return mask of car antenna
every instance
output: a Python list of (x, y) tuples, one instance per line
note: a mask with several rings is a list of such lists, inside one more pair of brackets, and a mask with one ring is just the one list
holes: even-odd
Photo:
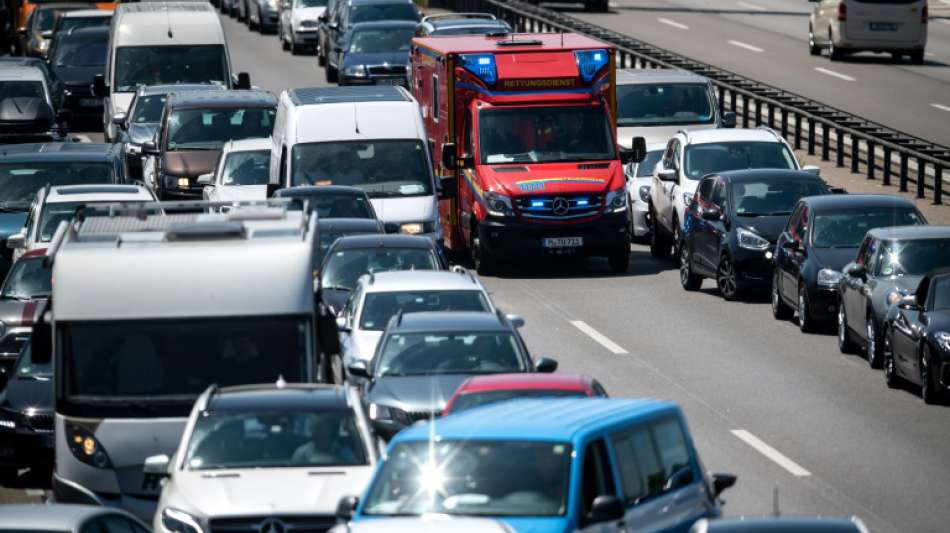
[(357, 111), (356, 100), (354, 97), (353, 102), (353, 115), (354, 119), (355, 131), (356, 134), (360, 134), (359, 126), (358, 121), (358, 116)]
[(776, 483), (773, 489), (773, 515), (776, 517), (782, 516), (781, 515), (779, 503), (779, 490), (778, 483)]
[(169, 39), (173, 39), (174, 37), (171, 25), (170, 16), (169, 12), (168, 11), (168, 6), (166, 5), (164, 10), (166, 15), (167, 33), (167, 35)]

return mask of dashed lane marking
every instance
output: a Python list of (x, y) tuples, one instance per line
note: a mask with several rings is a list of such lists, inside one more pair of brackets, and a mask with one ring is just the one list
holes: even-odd
[(615, 354), (628, 354), (629, 352), (617, 344), (583, 321), (577, 320), (573, 320), (569, 322), (574, 326), (610, 351)]
[(766, 8), (758, 5), (746, 2), (740, 1), (736, 3), (741, 7), (751, 10), (761, 12), (766, 11)]
[(856, 81), (856, 79), (850, 76), (828, 69), (821, 67), (815, 67), (815, 71), (840, 79), (846, 81)]
[(931, 106), (935, 108), (939, 109), (943, 111), (950, 112), (950, 106), (940, 104), (936, 103), (932, 103)]
[(661, 23), (678, 29), (685, 30), (690, 30), (689, 26), (673, 20), (666, 18), (660, 18), (656, 19)]
[(729, 40), (728, 43), (741, 48), (755, 52), (759, 53), (764, 52), (764, 49), (750, 44), (739, 41), (733, 40)]
[(805, 477), (812, 476), (810, 472), (777, 450), (773, 448), (751, 433), (743, 429), (733, 429), (731, 433), (786, 470), (796, 477)]

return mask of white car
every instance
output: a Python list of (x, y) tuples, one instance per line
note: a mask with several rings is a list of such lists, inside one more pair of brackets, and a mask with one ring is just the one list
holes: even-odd
[(327, 9), (327, 0), (283, 0), (279, 5), (278, 38), (281, 42), (283, 49), (290, 50), (293, 55), (305, 50), (315, 52), (318, 46), (318, 38), (319, 18)]
[(158, 455), (147, 458), (144, 467), (147, 482), (165, 479), (153, 523), (155, 533), (219, 531), (258, 531), (262, 532), (325, 531), (336, 523), (335, 511), (341, 498), (362, 494), (379, 459), (379, 451), (356, 390), (351, 387), (305, 384), (287, 384), (279, 381), (275, 384), (241, 386), (218, 389), (213, 385), (198, 399), (192, 410), (176, 453), (172, 456)]
[(841, 60), (849, 53), (861, 51), (890, 52), (895, 61), (908, 54), (912, 63), (923, 64), (928, 33), (928, 0), (809, 0), (816, 4), (810, 14), (808, 46), (810, 54), (814, 56), (820, 55), (822, 50), (827, 50), (831, 61)]
[(502, 522), (491, 518), (473, 517), (463, 517), (432, 514), (419, 517), (403, 517), (385, 518), (340, 524), (331, 529), (328, 533), (443, 533), (447, 531), (454, 533), (509, 533), (514, 530)]
[(480, 311), (495, 312), (495, 308), (486, 289), (476, 277), (463, 269), (455, 269), (450, 271), (395, 271), (364, 275), (360, 278), (337, 319), (340, 334), (341, 354), (331, 359), (331, 372), (334, 382), (341, 383), (345, 377), (345, 369), (358, 360), (367, 363), (372, 359), (378, 343), (391, 317), (400, 312), (404, 313), (430, 311)]
[(19, 233), (8, 238), (7, 246), (12, 249), (14, 261), (27, 251), (37, 248), (46, 247), (52, 239), (60, 222), (71, 220), (79, 208), (92, 205), (151, 202), (158, 201), (149, 189), (136, 185), (106, 184), (98, 185), (91, 185), (46, 186), (39, 191), (30, 209), (26, 223)]
[(215, 202), (266, 200), (271, 150), (271, 140), (266, 138), (252, 138), (228, 142), (223, 146), (221, 155), (213, 173), (199, 176), (196, 183), (203, 185), (202, 195), (204, 200)]
[(663, 154), (666, 145), (663, 143), (647, 144), (647, 154), (643, 161), (638, 163), (631, 163), (625, 167), (626, 185), (628, 196), (628, 202), (632, 209), (632, 215), (630, 221), (630, 234), (634, 239), (642, 240), (650, 234), (649, 206), (653, 171)]
[(818, 173), (818, 167), (810, 166), (802, 168), (795, 156), (791, 147), (777, 132), (764, 127), (751, 129), (717, 129), (697, 131), (680, 131), (670, 139), (660, 160), (654, 168), (649, 203), (649, 218), (651, 222), (651, 256), (658, 258), (673, 257), (678, 260), (685, 209), (692, 198), (701, 179), (708, 174), (725, 171), (760, 168), (806, 170)]

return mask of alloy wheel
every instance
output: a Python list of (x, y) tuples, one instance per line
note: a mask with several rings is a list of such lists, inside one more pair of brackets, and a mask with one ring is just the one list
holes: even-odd
[(921, 396), (925, 403), (930, 404), (936, 403), (935, 393), (932, 380), (930, 374), (928, 355), (925, 351), (921, 358), (920, 365)]
[(891, 388), (895, 387), (897, 382), (894, 364), (894, 358), (893, 349), (889, 334), (886, 331), (882, 338), (883, 346), (883, 371), (886, 385)]
[(867, 338), (866, 357), (870, 366), (875, 369), (878, 366), (877, 355), (877, 345), (876, 330), (872, 317), (868, 317), (867, 324)]
[(807, 312), (807, 303), (806, 303), (804, 291), (800, 290), (798, 300), (798, 319), (799, 325), (801, 330), (805, 330), (809, 327)]
[(722, 296), (728, 300), (734, 299), (736, 295), (737, 285), (735, 271), (731, 261), (726, 255), (720, 262), (718, 270), (717, 283), (719, 289)]

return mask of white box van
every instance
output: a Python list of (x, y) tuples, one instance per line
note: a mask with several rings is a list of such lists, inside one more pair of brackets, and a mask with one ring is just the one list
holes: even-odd
[(834, 61), (841, 59), (847, 54), (860, 51), (890, 52), (896, 61), (903, 55), (908, 55), (914, 64), (923, 64), (927, 35), (927, 23), (928, 17), (927, 0), (808, 0), (815, 3), (809, 22), (809, 50), (812, 55), (819, 55), (823, 49), (827, 49), (830, 59)]
[(311, 185), (349, 185), (363, 189), (369, 196), (379, 218), (390, 233), (424, 234), (441, 244), (442, 234), (437, 203), (437, 184), (432, 172), (431, 155), (418, 103), (404, 88), (391, 86), (305, 88), (284, 91), (279, 100), (272, 139), (270, 184), (280, 187)]
[(118, 5), (112, 21), (105, 74), (96, 76), (93, 84), (94, 92), (104, 99), (104, 127), (107, 140), (114, 141), (117, 135), (116, 122), (123, 117), (136, 91), (142, 85), (185, 83), (212, 83), (231, 88), (250, 88), (250, 80), (246, 73), (232, 77), (230, 60), (223, 29), (215, 9), (206, 2), (139, 2)]

